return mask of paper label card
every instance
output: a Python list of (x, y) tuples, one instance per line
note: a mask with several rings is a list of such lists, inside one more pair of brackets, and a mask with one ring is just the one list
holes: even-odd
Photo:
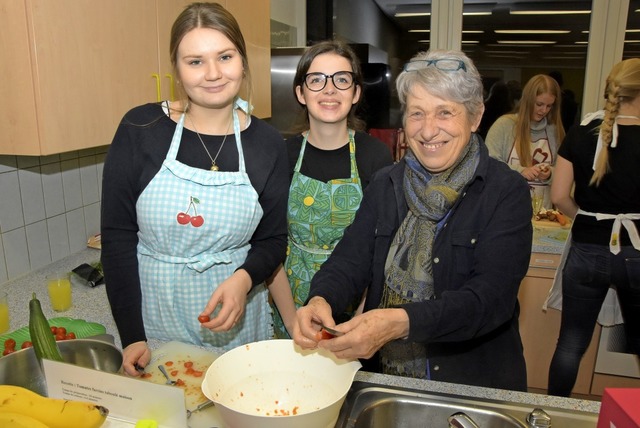
[(106, 407), (109, 411), (109, 417), (133, 423), (141, 419), (153, 419), (163, 428), (183, 428), (187, 426), (187, 421), (184, 391), (180, 388), (171, 386), (154, 384), (122, 375), (103, 372), (66, 363), (42, 359), (49, 397), (63, 399), (91, 402)]

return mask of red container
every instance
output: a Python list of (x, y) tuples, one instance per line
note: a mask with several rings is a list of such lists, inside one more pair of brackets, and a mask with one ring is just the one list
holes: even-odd
[(640, 388), (605, 388), (603, 397), (601, 403), (601, 408), (598, 421), (597, 428), (629, 428), (640, 427)]

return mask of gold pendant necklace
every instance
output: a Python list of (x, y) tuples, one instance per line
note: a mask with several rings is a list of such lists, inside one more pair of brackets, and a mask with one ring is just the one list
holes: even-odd
[(222, 142), (216, 154), (215, 158), (212, 157), (198, 131), (190, 115), (187, 112), (187, 115), (193, 128), (197, 135), (203, 147), (211, 161), (211, 165), (210, 170), (213, 171), (218, 171), (219, 167), (217, 166), (216, 161), (226, 141), (229, 131), (231, 123), (234, 119), (232, 117), (229, 122)]

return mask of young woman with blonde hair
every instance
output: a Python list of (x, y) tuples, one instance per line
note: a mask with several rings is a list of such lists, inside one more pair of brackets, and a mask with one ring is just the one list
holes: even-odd
[(524, 86), (521, 99), (519, 103), (517, 113), (502, 116), (492, 125), (487, 134), (486, 141), (490, 156), (509, 164), (511, 168), (519, 172), (529, 183), (532, 194), (542, 201), (542, 207), (551, 208), (549, 188), (557, 155), (557, 151), (565, 135), (561, 117), (561, 90), (557, 82), (549, 76), (540, 74), (532, 77)]

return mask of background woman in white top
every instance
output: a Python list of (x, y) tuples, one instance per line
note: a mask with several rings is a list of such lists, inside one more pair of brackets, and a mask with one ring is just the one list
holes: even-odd
[(550, 193), (549, 188), (559, 146), (565, 135), (561, 119), (561, 90), (557, 82), (549, 76), (540, 74), (533, 77), (526, 83), (516, 114), (508, 114), (501, 117), (492, 125), (487, 134), (486, 141), (490, 156), (503, 161), (513, 169), (519, 172), (529, 183), (532, 194), (542, 201), (542, 207), (551, 208)]

